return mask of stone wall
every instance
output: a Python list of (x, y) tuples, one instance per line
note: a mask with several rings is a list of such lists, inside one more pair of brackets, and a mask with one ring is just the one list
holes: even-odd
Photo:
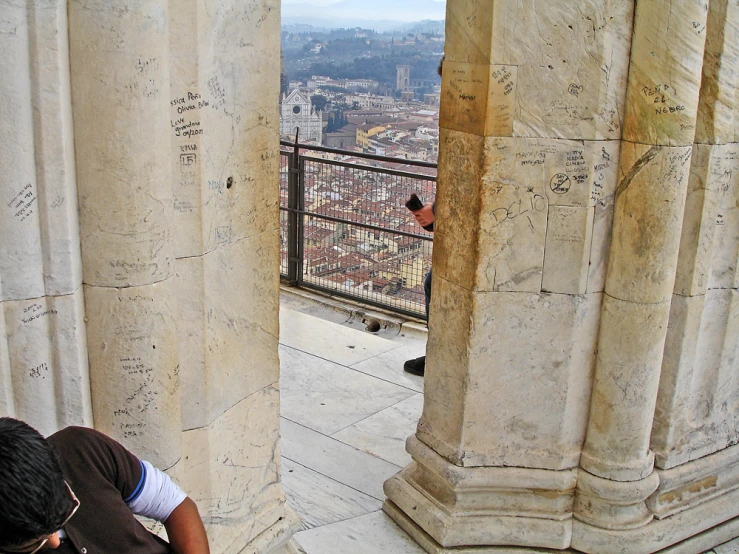
[(386, 484), (386, 511), (430, 552), (471, 552), (498, 545), (577, 550), (590, 553), (678, 551), (695, 553), (739, 535), (739, 445), (739, 381), (739, 307), (738, 300), (739, 214), (736, 103), (739, 4), (734, 0), (644, 1), (583, 0), (575, 2), (462, 0), (448, 3), (440, 121), (441, 131), (433, 284), (424, 409), (416, 434), (406, 444), (414, 462)]
[(278, 69), (270, 55), (279, 50), (279, 1), (132, 0), (124, 2), (93, 0), (15, 2), (0, 0), (0, 120), (0, 165), (3, 169), (0, 261), (0, 413), (22, 418), (46, 434), (71, 424), (92, 426), (113, 436), (143, 458), (169, 471), (199, 505), (214, 552), (270, 552), (286, 541), (300, 522), (285, 505), (279, 471), (278, 314)]

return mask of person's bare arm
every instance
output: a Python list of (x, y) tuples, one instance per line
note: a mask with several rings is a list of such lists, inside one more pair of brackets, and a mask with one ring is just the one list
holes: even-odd
[(210, 554), (208, 540), (204, 526), (196, 505), (188, 496), (170, 515), (164, 523), (172, 550), (176, 554)]
[(433, 203), (426, 203), (420, 209), (413, 212), (413, 215), (416, 220), (418, 224), (424, 227), (433, 223), (435, 219), (435, 215), (433, 209)]

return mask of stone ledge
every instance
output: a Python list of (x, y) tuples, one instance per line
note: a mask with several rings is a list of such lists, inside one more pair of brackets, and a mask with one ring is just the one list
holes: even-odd
[(541, 553), (558, 554), (575, 553), (576, 551), (569, 549), (564, 550), (560, 549), (537, 548), (510, 546), (496, 546), (444, 547), (438, 543), (390, 500), (386, 500), (383, 506), (383, 511), (406, 533), (420, 546), (430, 554), (526, 554)]
[[(416, 461), (385, 483), (385, 492), (393, 506), (402, 511), (443, 547), (503, 545), (551, 548), (560, 550), (569, 546), (572, 526), (572, 505), (574, 494), (575, 470), (551, 471), (537, 469), (492, 467), (486, 468), (463, 468), (449, 463), (418, 440), (411, 438), (407, 447)], [(385, 510), (393, 517), (392, 511)]]
[(647, 501), (647, 505), (657, 519), (663, 519), (690, 508), (700, 503), (724, 494), (739, 487), (739, 445), (735, 445), (700, 459), (666, 470), (659, 469), (655, 470), (659, 476), (660, 484), (656, 491)]
[[(657, 552), (683, 553), (687, 554), (701, 551), (723, 543), (735, 536), (739, 530), (739, 490), (736, 490), (669, 517), (659, 520), (655, 519), (647, 525), (636, 529), (621, 531), (608, 530), (592, 526), (577, 520), (573, 520), (571, 546), (579, 551), (591, 554), (651, 554)], [(727, 527), (724, 531), (715, 531), (711, 536), (715, 538), (715, 542), (700, 538), (703, 532), (720, 527)], [(700, 548), (696, 548), (695, 544), (701, 544)]]

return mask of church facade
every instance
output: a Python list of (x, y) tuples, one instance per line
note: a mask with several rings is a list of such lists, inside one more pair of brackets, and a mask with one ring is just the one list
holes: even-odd
[(322, 122), (320, 113), (314, 111), (308, 96), (296, 89), (295, 89), (281, 99), (280, 124), (280, 134), (294, 137), (296, 128), (299, 128), (299, 137), (302, 142), (313, 140), (321, 144)]

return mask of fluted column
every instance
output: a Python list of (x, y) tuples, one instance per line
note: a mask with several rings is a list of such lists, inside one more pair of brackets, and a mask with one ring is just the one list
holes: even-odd
[(714, 0), (709, 5), (706, 38), (696, 132), (682, 233), (651, 442), (660, 485), (646, 503), (660, 521), (668, 521), (680, 514), (690, 514), (703, 506), (714, 522), (715, 543), (730, 539), (737, 534), (739, 510), (735, 488), (739, 450), (736, 445), (739, 414), (739, 278), (739, 149), (736, 136), (737, 80), (736, 66), (739, 61), (739, 4), (724, 0)]
[(82, 289), (71, 109), (67, 31), (67, 3), (62, 1), (40, 1), (18, 2), (2, 0), (0, 4), (0, 117), (0, 302), (0, 414), (22, 418), (46, 434), (70, 424), (92, 424), (87, 364), (87, 356)]
[(170, 76), (168, 136), (171, 145), (175, 232), (175, 274), (177, 303), (184, 452), (183, 481), (201, 508), (212, 547), (220, 552), (269, 552), (291, 538), (301, 522), (286, 504), (280, 480), (278, 323), (279, 301), (279, 120), (278, 116), (279, 66), (273, 57), (280, 50), (279, 2), (275, 0), (223, 1), (177, 0), (170, 2)]
[(73, 0), (69, 5), (69, 34), (80, 223), (93, 409), (96, 428), (124, 442), (133, 451), (162, 468), (172, 467), (181, 457), (179, 371), (174, 284), (173, 196), (170, 178), (168, 4), (165, 0), (135, 0), (111, 3), (104, 0)]
[(644, 501), (658, 486), (650, 440), (675, 275), (695, 130), (707, 18), (707, 3), (702, 1), (680, 2), (637, 2), (626, 101), (626, 107), (612, 237), (601, 318), (595, 374), (587, 434), (580, 462), (581, 469), (574, 511), (573, 547), (588, 552), (650, 552), (686, 536), (659, 537), (657, 531), (640, 535), (632, 531), (648, 524), (653, 516)]
[(571, 513), (581, 447), (585, 434), (616, 179), (633, 10), (632, 2), (529, 2), (462, 0), (447, 3), (446, 38), (440, 120), (441, 131), (432, 289), (423, 414), (416, 433), (406, 445), (415, 462), (385, 484), (387, 513), (429, 549), (442, 547), (471, 551), (474, 546), (513, 545), (562, 549), (570, 546), (572, 524)]
[(724, 448), (734, 437), (734, 422), (723, 406), (737, 406), (737, 388), (732, 361), (739, 335), (731, 321), (736, 317), (737, 261), (739, 257), (739, 221), (738, 152), (735, 120), (737, 80), (735, 67), (739, 60), (739, 6), (735, 3), (718, 0), (710, 4), (697, 124), (687, 199), (660, 386), (652, 442), (657, 458), (657, 466), (665, 470)]

